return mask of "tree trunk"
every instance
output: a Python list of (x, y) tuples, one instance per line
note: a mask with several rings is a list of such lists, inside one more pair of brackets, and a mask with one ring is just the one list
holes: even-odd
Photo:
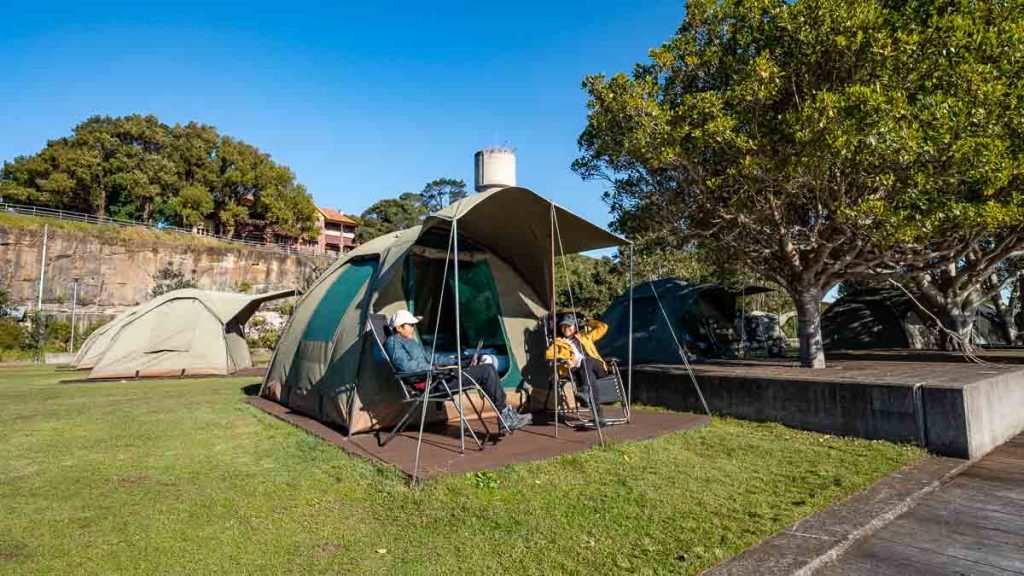
[(818, 369), (826, 367), (825, 357), (823, 347), (820, 322), (820, 305), (823, 295), (820, 290), (812, 289), (803, 289), (792, 294), (796, 308), (797, 318), (797, 336), (799, 340), (799, 356), (802, 367)]
[[(970, 349), (971, 335), (976, 311), (972, 308), (969, 312), (949, 307), (941, 312), (940, 319), (945, 329), (939, 336), (945, 350), (952, 351), (965, 351)], [(951, 331), (956, 337), (950, 334)]]
[(992, 298), (993, 305), (997, 314), (1001, 321), (999, 328), (1000, 332), (1008, 344), (1012, 345), (1016, 338), (1016, 330), (1014, 322), (1012, 309), (1013, 299), (1012, 293), (1009, 302), (1004, 302), (1003, 298), (1001, 293), (997, 292)]

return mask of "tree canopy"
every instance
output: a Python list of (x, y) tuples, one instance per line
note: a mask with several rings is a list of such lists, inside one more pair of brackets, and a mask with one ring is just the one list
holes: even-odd
[(363, 211), (359, 218), (360, 226), (357, 231), (357, 239), (361, 243), (386, 234), (417, 225), (429, 214), (440, 210), (451, 203), (462, 199), (469, 195), (464, 181), (450, 178), (438, 178), (426, 184), (420, 193), (404, 192), (399, 197), (379, 200)]
[(584, 178), (606, 178), (611, 187), (606, 193), (619, 231), (683, 248), (697, 244), (778, 283), (796, 303), (803, 365), (824, 367), (819, 324), (819, 301), (836, 282), (882, 271), (906, 273), (958, 258), (965, 238), (978, 238), (1011, 221), (1020, 222), (1019, 161), (1020, 114), (1011, 114), (1023, 99), (1020, 4), (997, 1), (884, 3), (870, 0), (691, 0), (678, 32), (628, 75), (590, 76), (583, 83), (590, 96), (588, 123), (579, 140), (582, 155), (573, 166)]
[(151, 115), (131, 115), (122, 117), (93, 116), (74, 128), (71, 136), (51, 140), (39, 153), (5, 162), (0, 176), (0, 195), (6, 200), (151, 223), (190, 227), (209, 222), (217, 232), (230, 236), (259, 234), (271, 241), (275, 235), (303, 238), (316, 236), (316, 209), (309, 194), (288, 167), (275, 163), (268, 154), (245, 142), (221, 134), (212, 126), (194, 123), (170, 126)]
[(428, 213), (439, 211), (447, 205), (464, 198), (469, 195), (464, 180), (445, 178), (438, 178), (426, 184), (420, 194), (422, 203)]
[(414, 226), (420, 223), (428, 213), (422, 202), (422, 198), (418, 193), (406, 192), (395, 198), (381, 200), (374, 203), (361, 214), (359, 219), (360, 225), (357, 231), (357, 239), (361, 243), (383, 235)]

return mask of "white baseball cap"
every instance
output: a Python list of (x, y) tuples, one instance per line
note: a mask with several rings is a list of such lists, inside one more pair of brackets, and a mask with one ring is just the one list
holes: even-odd
[(417, 324), (420, 320), (420, 318), (412, 315), (408, 310), (402, 309), (397, 312), (391, 317), (390, 322), (392, 328), (396, 328), (403, 325), (410, 324)]

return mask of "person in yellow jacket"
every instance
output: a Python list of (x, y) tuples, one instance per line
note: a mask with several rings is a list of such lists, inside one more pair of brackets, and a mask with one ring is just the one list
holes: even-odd
[[(587, 320), (583, 325), (589, 329), (585, 332), (579, 331), (579, 324), (574, 314), (564, 314), (558, 321), (558, 335), (553, 343), (544, 354), (548, 360), (565, 360), (584, 400), (589, 403), (591, 384), (608, 375), (607, 366), (597, 350), (595, 342), (603, 337), (608, 331), (608, 324), (595, 320)], [(601, 425), (605, 424), (600, 404), (596, 404), (594, 411)], [(564, 369), (561, 365), (558, 372), (565, 377)]]

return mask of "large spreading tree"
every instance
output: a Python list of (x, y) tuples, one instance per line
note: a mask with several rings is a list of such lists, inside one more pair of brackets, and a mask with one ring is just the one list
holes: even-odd
[(5, 162), (0, 177), (0, 195), (10, 201), (146, 222), (191, 227), (210, 222), (218, 232), (231, 236), (241, 233), (259, 233), (270, 239), (279, 234), (298, 239), (316, 237), (317, 214), (311, 198), (290, 169), (273, 161), (270, 156), (250, 144), (219, 134), (214, 127), (197, 123), (169, 126), (153, 116), (131, 115), (122, 117), (94, 116), (75, 127), (71, 136), (49, 141), (40, 152)]
[[(801, 362), (808, 367), (824, 367), (819, 315), (821, 297), (841, 280), (880, 274), (909, 275), (964, 258), (966, 240), (984, 237), (1015, 211), (1016, 155), (988, 146), (992, 121), (1005, 121), (1009, 132), (1019, 123), (1004, 112), (1021, 104), (1020, 74), (993, 65), (980, 53), (1020, 50), (1020, 19), (1016, 2), (880, 2), (868, 0), (692, 0), (678, 32), (629, 75), (589, 76), (583, 85), (590, 95), (588, 123), (579, 141), (582, 152), (574, 167), (584, 178), (604, 178), (611, 184), (606, 194), (620, 231), (686, 248), (696, 243), (783, 286), (796, 304)], [(976, 111), (969, 106), (977, 79), (999, 79), (1007, 105)]]
[(438, 178), (425, 184), (420, 193), (406, 192), (402, 193), (396, 198), (390, 198), (377, 201), (361, 213), (357, 233), (357, 240), (362, 243), (377, 237), (417, 225), (429, 214), (440, 210), (449, 204), (467, 197), (469, 193), (463, 180), (448, 178)]

